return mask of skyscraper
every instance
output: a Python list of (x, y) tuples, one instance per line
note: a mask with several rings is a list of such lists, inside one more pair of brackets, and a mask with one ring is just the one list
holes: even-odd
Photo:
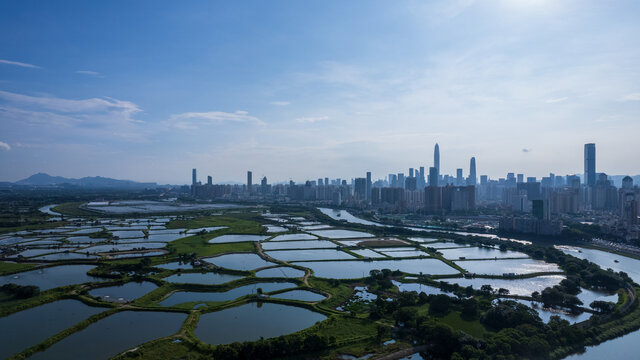
[(195, 167), (193, 170), (192, 168), (192, 185), (196, 185), (197, 181), (197, 175)]
[(471, 185), (476, 185), (477, 181), (476, 170), (476, 161), (475, 157), (472, 157), (470, 160), (470, 171), (468, 184)]
[(370, 200), (371, 198), (371, 191), (372, 183), (371, 176), (371, 172), (366, 172), (366, 192), (365, 196), (366, 200)]
[(459, 168), (457, 169), (456, 170), (456, 185), (458, 186), (462, 186), (464, 181), (463, 176), (463, 169)]
[(438, 175), (437, 168), (435, 167), (430, 167), (429, 170), (429, 186), (433, 187), (437, 187), (438, 185), (439, 176)]
[(247, 191), (250, 193), (252, 190), (252, 173), (251, 171), (247, 171)]
[(584, 145), (584, 183), (590, 187), (596, 185), (596, 149), (594, 143), (589, 143)]
[(434, 166), (436, 170), (438, 177), (440, 173), (440, 158), (439, 145), (436, 143), (434, 151)]

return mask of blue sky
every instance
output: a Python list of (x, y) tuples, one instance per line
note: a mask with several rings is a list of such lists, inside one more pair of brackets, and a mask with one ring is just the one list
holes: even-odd
[(15, 181), (40, 171), (68, 177), (102, 176), (163, 183), (189, 183), (191, 167), (198, 168), (201, 179), (212, 174), (215, 181), (243, 181), (246, 170), (253, 170), (255, 178), (265, 175), (272, 181), (362, 176), (369, 169), (377, 179), (391, 172), (408, 172), (408, 167), (433, 166), (433, 144), (440, 143), (442, 171), (453, 174), (459, 166), (467, 174), (471, 155), (477, 158), (478, 173), (502, 178), (508, 170), (534, 176), (582, 172), (583, 143), (597, 143), (597, 169), (612, 174), (640, 174), (638, 157), (640, 121), (640, 2), (560, 1), (545, 0), (497, 1), (107, 1), (0, 1), (0, 169), (0, 181)]

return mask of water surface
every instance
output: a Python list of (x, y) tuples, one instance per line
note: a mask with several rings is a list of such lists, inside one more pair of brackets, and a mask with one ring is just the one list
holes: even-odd
[(123, 302), (131, 301), (144, 295), (156, 289), (158, 286), (151, 282), (131, 282), (118, 286), (113, 286), (94, 289), (88, 292), (90, 296), (99, 297), (106, 301)]
[(637, 359), (640, 348), (640, 331), (636, 331), (629, 334), (605, 342), (599, 345), (587, 347), (585, 352), (581, 354), (577, 354), (569, 356), (564, 360), (590, 360), (613, 359)]
[(221, 284), (241, 278), (242, 276), (211, 272), (205, 273), (187, 273), (175, 274), (163, 279), (166, 281), (173, 283), (188, 283), (208, 285), (214, 285)]
[(503, 275), (504, 273), (525, 274), (540, 272), (557, 272), (561, 271), (557, 264), (549, 263), (540, 260), (528, 259), (506, 259), (502, 260), (489, 260), (467, 261), (457, 261), (456, 264), (470, 272), (475, 274), (498, 275)]
[(266, 242), (262, 243), (262, 248), (265, 250), (290, 249), (303, 249), (326, 248), (335, 248), (339, 246), (334, 243), (327, 240), (306, 240), (302, 241), (290, 241), (270, 242)]
[(293, 278), (297, 278), (305, 276), (305, 272), (301, 270), (289, 267), (283, 267), (278, 267), (262, 270), (256, 273), (256, 277), (272, 277)]
[[(203, 314), (194, 332), (200, 340), (213, 345), (247, 341), (254, 341), (263, 338), (275, 337), (299, 331), (309, 327), (320, 321), (325, 320), (326, 316), (303, 308), (271, 303), (251, 303), (212, 313)], [(235, 326), (220, 326), (220, 324), (235, 324)]]
[(569, 246), (559, 246), (557, 247), (565, 253), (582, 259), (586, 259), (600, 266), (601, 268), (606, 269), (610, 268), (617, 272), (622, 271), (626, 272), (633, 281), (640, 284), (640, 260), (635, 259), (607, 252), (599, 250), (584, 248)]
[(317, 236), (331, 239), (352, 238), (358, 238), (373, 237), (373, 235), (365, 232), (355, 231), (351, 230), (333, 229), (328, 230), (321, 230), (311, 231), (311, 233)]
[(463, 247), (465, 248), (447, 249), (441, 249), (439, 250), (447, 260), (456, 260), (462, 257), (469, 259), (478, 259), (501, 258), (516, 258), (520, 257), (525, 258), (529, 256), (521, 252), (511, 251), (501, 251), (498, 249), (482, 247)]
[(275, 259), (283, 261), (296, 261), (319, 260), (329, 260), (350, 259), (354, 259), (353, 256), (345, 252), (338, 250), (333, 250), (326, 249), (322, 250), (291, 250), (269, 251), (264, 253)]
[(529, 296), (535, 291), (540, 292), (548, 287), (552, 287), (559, 284), (565, 277), (562, 275), (545, 275), (524, 279), (512, 279), (514, 280), (502, 279), (472, 278), (455, 278), (445, 279), (441, 280), (451, 283), (456, 283), (463, 287), (471, 286), (476, 290), (480, 290), (482, 285), (489, 285), (495, 290), (502, 288), (509, 290), (509, 294), (516, 295)]
[(190, 302), (216, 302), (233, 300), (246, 295), (254, 294), (258, 294), (258, 289), (261, 288), (263, 293), (297, 287), (297, 284), (289, 282), (272, 282), (268, 283), (258, 283), (242, 286), (223, 292), (204, 292), (182, 291), (176, 292), (171, 295), (160, 303), (161, 306), (172, 306), (178, 304)]
[(41, 342), (61, 331), (93, 315), (106, 310), (106, 308), (90, 307), (77, 300), (66, 299), (53, 302), (18, 312), (5, 317), (0, 317), (0, 329), (2, 329), (2, 335), (0, 335), (0, 358), (4, 359), (9, 357)]
[(209, 239), (209, 243), (223, 243), (244, 242), (252, 242), (261, 241), (266, 239), (270, 236), (253, 235), (237, 234), (227, 234), (229, 235), (224, 235), (216, 237), (210, 240)]
[(0, 285), (11, 283), (22, 285), (34, 285), (39, 287), (41, 291), (57, 287), (75, 284), (79, 284), (88, 282), (105, 281), (104, 279), (87, 275), (87, 272), (96, 267), (92, 265), (63, 265), (28, 271), (10, 275), (0, 276)]
[(408, 273), (417, 274), (421, 273), (434, 275), (453, 274), (457, 274), (458, 271), (437, 259), (427, 258), (423, 259), (389, 260), (357, 261), (339, 261), (307, 262), (299, 263), (299, 265), (313, 269), (315, 277), (343, 279), (358, 278), (368, 277), (371, 270), (380, 270), (384, 269), (399, 270)]
[(324, 295), (310, 291), (306, 290), (293, 290), (270, 296), (275, 298), (291, 300), (295, 300), (311, 302), (315, 302), (323, 300), (326, 298)]
[(256, 254), (252, 253), (240, 253), (236, 254), (228, 254), (204, 259), (205, 261), (216, 265), (223, 268), (238, 270), (253, 270), (258, 268), (276, 265), (276, 264), (265, 260)]
[(186, 314), (180, 313), (133, 311), (124, 311), (109, 316), (97, 322), (90, 325), (86, 328), (69, 336), (42, 352), (37, 353), (29, 359), (53, 360), (57, 359), (66, 360), (76, 359), (80, 360), (89, 359), (108, 359), (121, 352), (146, 342), (178, 332), (182, 324), (186, 318)]
[(270, 240), (269, 241), (269, 242), (278, 241), (301, 240), (313, 240), (317, 239), (317, 237), (309, 234), (301, 233), (297, 233), (295, 234), (287, 234), (279, 235)]

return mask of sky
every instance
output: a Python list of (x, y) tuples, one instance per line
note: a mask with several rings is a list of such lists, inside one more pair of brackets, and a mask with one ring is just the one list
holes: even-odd
[(612, 174), (640, 174), (640, 1), (468, 0), (446, 1), (65, 1), (6, 0), (0, 6), (0, 181), (15, 181), (39, 172), (68, 177), (101, 176), (165, 184), (183, 184), (191, 182), (191, 169), (196, 167), (201, 181), (211, 174), (215, 182), (244, 181), (248, 169), (256, 180), (266, 175), (270, 182), (324, 178), (354, 178), (372, 170), (374, 180), (418, 166), (433, 166), (433, 145), (440, 144), (441, 173), (455, 174), (456, 167), (468, 174), (470, 157), (476, 156), (478, 174), (497, 179), (511, 172), (540, 177), (549, 174), (583, 173), (583, 144), (597, 143), (597, 171)]

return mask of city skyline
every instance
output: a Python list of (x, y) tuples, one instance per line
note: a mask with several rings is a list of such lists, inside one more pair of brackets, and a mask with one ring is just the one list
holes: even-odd
[(476, 156), (479, 174), (497, 178), (510, 171), (539, 177), (549, 173), (583, 173), (581, 144), (597, 142), (599, 171), (611, 174), (639, 174), (640, 166), (631, 150), (637, 147), (637, 121), (640, 110), (640, 44), (637, 2), (541, 2), (475, 1), (400, 2), (334, 3), (333, 7), (317, 3), (212, 3), (128, 2), (103, 4), (68, 1), (33, 5), (28, 2), (0, 3), (0, 152), (1, 181), (15, 181), (41, 171), (70, 178), (96, 175), (164, 183), (184, 183), (184, 174), (195, 167), (219, 180), (242, 182), (246, 168), (278, 181), (318, 176), (339, 177), (371, 171), (375, 176), (423, 165), (429, 170), (433, 143), (441, 147), (441, 173), (455, 174), (457, 168), (468, 169), (469, 157)]

